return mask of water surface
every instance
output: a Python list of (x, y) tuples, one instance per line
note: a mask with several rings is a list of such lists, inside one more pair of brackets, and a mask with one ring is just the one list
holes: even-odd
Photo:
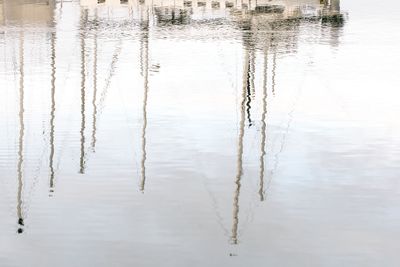
[(22, 1), (0, 0), (0, 266), (298, 266), (399, 266), (400, 141), (399, 66), (400, 20), (396, 12), (400, 7), (398, 1), (315, 1), (311, 0), (263, 1), (140, 1)]

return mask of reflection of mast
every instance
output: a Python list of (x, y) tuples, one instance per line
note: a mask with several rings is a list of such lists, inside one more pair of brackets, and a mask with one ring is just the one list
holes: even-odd
[(265, 166), (264, 160), (266, 153), (265, 149), (266, 137), (266, 125), (267, 103), (267, 75), (268, 55), (268, 51), (269, 50), (265, 49), (264, 65), (263, 76), (264, 74), (263, 85), (263, 97), (262, 101), (263, 105), (263, 111), (261, 121), (261, 147), (260, 168), (260, 190), (259, 188), (260, 201), (264, 201), (264, 170)]
[(24, 36), (22, 31), (20, 37), (20, 45), (19, 49), (20, 63), (20, 90), (19, 94), (20, 94), (19, 104), (20, 108), (19, 113), (19, 126), (20, 126), (18, 147), (18, 159), (17, 170), (18, 182), (17, 205), (17, 214), (19, 227), (17, 231), (19, 234), (23, 233), (24, 220), (22, 212), (22, 207), (23, 203), (22, 199), (23, 183), (23, 177), (22, 166), (24, 158), (23, 157), (24, 133), (25, 132), (24, 117)]
[(250, 67), (251, 65), (249, 61), (250, 61), (248, 58), (248, 62), (245, 64), (249, 65), (249, 66), (246, 71), (246, 76), (247, 100), (246, 107), (247, 105), (247, 114), (249, 125), (250, 126), (252, 126), (251, 114), (250, 110), (251, 110), (251, 85), (252, 80), (251, 75), (251, 69)]
[(52, 32), (51, 35), (51, 102), (50, 125), (50, 154), (49, 158), (50, 178), (50, 193), (54, 193), (54, 181), (55, 173), (53, 163), (54, 165), (54, 154), (55, 148), (54, 144), (55, 124), (54, 125), (55, 117), (55, 109), (56, 105), (55, 100), (55, 89), (56, 73), (55, 56), (56, 58), (55, 47), (55, 38), (56, 40), (55, 32)]
[(140, 54), (141, 62), (141, 73), (144, 79), (144, 86), (143, 109), (143, 124), (141, 137), (142, 141), (142, 149), (141, 172), (141, 178), (140, 191), (144, 191), (146, 177), (145, 168), (145, 164), (147, 155), (146, 150), (146, 139), (147, 117), (147, 109), (148, 87), (148, 63), (149, 57), (148, 53), (149, 47), (148, 48), (149, 36), (149, 19), (148, 8), (146, 11), (147, 15), (146, 22), (143, 26), (142, 30), (141, 47), (141, 56)]
[[(93, 152), (95, 151), (97, 124), (96, 126), (97, 120), (97, 107), (96, 103), (97, 97), (97, 28), (96, 26), (96, 31), (94, 37), (94, 51), (93, 80), (93, 98), (92, 103), (93, 109), (92, 130), (92, 137), (91, 148)], [(96, 9), (95, 19), (96, 17), (96, 23), (97, 21), (97, 11)]]
[(85, 14), (84, 18), (81, 17), (82, 28), (81, 29), (81, 64), (81, 117), (80, 142), (81, 140), (80, 149), (80, 173), (83, 174), (85, 170), (85, 128), (86, 124), (85, 115), (85, 84), (86, 82), (85, 77), (86, 73), (85, 66), (85, 38), (84, 34), (88, 13), (87, 15), (87, 10), (84, 10), (84, 14)]
[(276, 68), (276, 47), (274, 47), (273, 57), (272, 74), (272, 92), (274, 96), (275, 94), (275, 84)]
[(249, 81), (248, 82), (249, 64), (249, 52), (246, 48), (245, 54), (243, 78), (242, 99), (240, 109), (241, 107), (241, 114), (239, 134), (238, 148), (237, 159), (237, 172), (235, 180), (236, 190), (235, 188), (233, 203), (233, 216), (232, 235), (231, 237), (233, 245), (238, 243), (238, 234), (239, 212), (239, 199), (241, 184), (241, 180), (243, 172), (243, 163), (242, 159), (243, 157), (243, 143), (245, 123), (245, 111), (246, 91)]
[(271, 88), (271, 90), (274, 97), (275, 95), (275, 85), (276, 67), (276, 56), (277, 46), (279, 42), (279, 38), (276, 38), (274, 33), (276, 30), (276, 24), (272, 24), (271, 26), (271, 30), (273, 31), (270, 38), (271, 43), (270, 44), (271, 50), (273, 50), (272, 69)]
[(255, 56), (254, 45), (252, 37), (253, 36), (252, 27), (252, 21), (250, 20), (245, 30), (248, 32), (248, 36), (244, 36), (245, 48), (247, 52), (248, 55), (246, 60), (249, 61), (245, 64), (249, 65), (245, 72), (247, 76), (246, 77), (247, 100), (246, 104), (247, 110), (246, 108), (248, 122), (250, 128), (252, 126), (251, 113), (251, 104), (252, 98), (255, 94), (255, 86), (254, 82), (255, 68)]
[(250, 83), (251, 85), (251, 93), (254, 98), (255, 92), (255, 58), (256, 58), (254, 46), (251, 51), (250, 67), (251, 77)]

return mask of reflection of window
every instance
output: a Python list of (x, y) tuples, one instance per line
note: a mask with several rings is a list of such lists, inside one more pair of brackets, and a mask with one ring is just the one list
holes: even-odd
[(192, 1), (185, 1), (184, 4), (185, 7), (192, 7)]
[(199, 7), (205, 7), (206, 6), (206, 2), (198, 2), (197, 5)]
[(105, 0), (97, 0), (98, 4), (106, 3), (105, 2)]
[(211, 5), (212, 7), (212, 8), (216, 9), (220, 7), (220, 3), (216, 1), (212, 1)]
[(285, 7), (280, 5), (264, 5), (262, 6), (258, 6), (255, 8), (256, 12), (261, 13), (283, 13), (285, 9)]
[(228, 8), (233, 8), (234, 6), (233, 2), (225, 2), (225, 7)]
[(127, 4), (128, 2), (128, 0), (120, 0), (120, 3), (123, 4)]

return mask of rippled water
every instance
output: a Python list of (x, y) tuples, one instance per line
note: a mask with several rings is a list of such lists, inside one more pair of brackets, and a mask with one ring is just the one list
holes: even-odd
[(399, 266), (400, 180), (400, 76), (399, 29), (399, 1), (321, 1), (317, 0), (229, 1), (84, 1), (0, 0), (0, 266), (367, 266)]

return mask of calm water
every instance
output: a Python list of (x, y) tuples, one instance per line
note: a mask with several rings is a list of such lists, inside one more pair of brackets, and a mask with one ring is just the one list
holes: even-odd
[(175, 1), (153, 2), (109, 1), (80, 1), (0, 0), (0, 266), (78, 266), (399, 266), (400, 212), (400, 104), (399, 1), (336, 0), (323, 4), (318, 0), (238, 2), (210, 1), (201, 2)]

